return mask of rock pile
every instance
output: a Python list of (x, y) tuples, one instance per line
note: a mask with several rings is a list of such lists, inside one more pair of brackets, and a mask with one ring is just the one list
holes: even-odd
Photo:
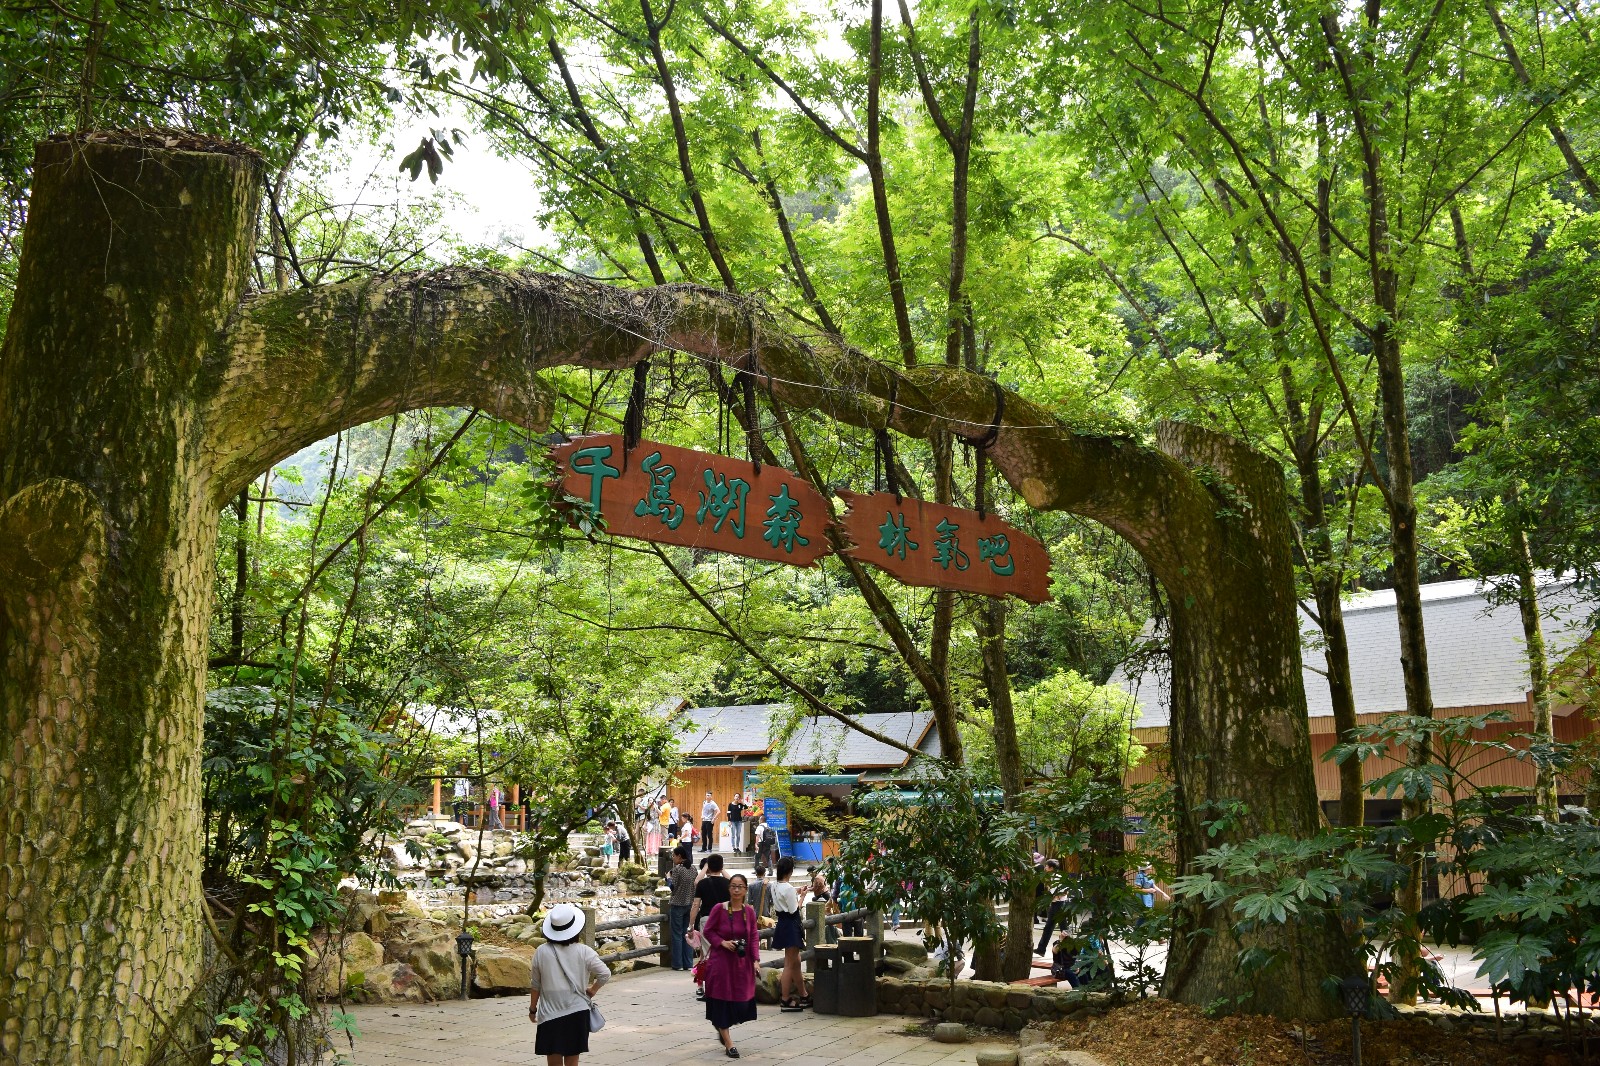
[[(451, 820), (423, 817), (408, 822), (399, 840), (374, 838), (368, 842), (400, 883), (425, 895), (473, 888), (477, 903), (528, 899), (537, 891), (537, 873), (529, 868), (527, 840), (523, 834), (509, 830), (479, 830)], [(607, 868), (597, 845), (585, 835), (569, 837), (569, 853), (556, 858), (545, 876), (546, 898), (593, 897), (604, 894), (602, 888), (643, 894), (653, 892), (661, 882), (641, 865), (628, 863), (615, 870)]]
[[(340, 890), (346, 911), (340, 930), (326, 932), (309, 965), (315, 988), (320, 996), (364, 1002), (414, 1002), (459, 997), (461, 976), (456, 944), (462, 913), (459, 900), (452, 909), (426, 909), (411, 891), (369, 892), (349, 887)], [(528, 993), (531, 973), (529, 957), (543, 940), (538, 920), (518, 904), (471, 905), (468, 920), (477, 935), (471, 982), (473, 996)], [(621, 918), (659, 915), (659, 900), (656, 895), (577, 900), (595, 909), (597, 923)], [(602, 957), (635, 947), (631, 929), (600, 931), (595, 940)], [(651, 958), (612, 962), (614, 972), (655, 964)], [(658, 926), (649, 924), (640, 927), (652, 941)], [(642, 878), (643, 873), (630, 871), (625, 876)], [(579, 889), (579, 897), (594, 889)], [(497, 943), (485, 943), (486, 935)]]

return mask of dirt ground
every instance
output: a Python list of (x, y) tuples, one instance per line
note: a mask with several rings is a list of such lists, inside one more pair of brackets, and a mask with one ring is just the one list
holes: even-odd
[[(1050, 1030), (1051, 1042), (1059, 1047), (1090, 1052), (1110, 1066), (1350, 1066), (1350, 1023), (1338, 1022), (1302, 1027), (1262, 1016), (1207, 1017), (1197, 1008), (1154, 999), (1134, 1003), (1101, 1017), (1059, 1023)], [(1387, 1022), (1363, 1022), (1362, 1031), (1363, 1066), (1580, 1066), (1582, 1059), (1575, 1048), (1571, 1054), (1546, 1047), (1529, 1048), (1484, 1037), (1443, 1032), (1421, 1020), (1408, 1018)], [(1593, 1061), (1600, 1064), (1600, 1047), (1591, 1047)], [(1507, 1023), (1507, 1037), (1519, 1031), (1513, 1023)]]

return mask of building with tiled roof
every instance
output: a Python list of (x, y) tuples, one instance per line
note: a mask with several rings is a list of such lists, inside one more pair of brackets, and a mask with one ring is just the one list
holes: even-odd
[[(667, 793), (684, 810), (698, 811), (708, 790), (724, 809), (733, 793), (745, 791), (757, 768), (766, 762), (795, 772), (794, 790), (844, 797), (859, 786), (877, 782), (906, 781), (911, 775), (913, 759), (907, 752), (879, 741), (830, 717), (797, 713), (792, 705), (779, 703), (693, 708), (681, 703), (661, 709), (682, 724), (680, 743), (685, 759)], [(854, 716), (862, 725), (881, 735), (890, 737), (935, 758), (941, 751), (931, 712), (902, 712)]]
[[(1522, 623), (1516, 603), (1493, 604), (1484, 585), (1471, 579), (1424, 584), (1422, 594), (1430, 680), (1436, 716), (1464, 716), (1504, 710), (1513, 720), (1490, 731), (1494, 734), (1526, 732), (1532, 722), (1532, 702)], [(1343, 607), (1358, 721), (1371, 722), (1406, 710), (1394, 592), (1387, 590), (1356, 594)], [(1320, 631), (1302, 611), (1302, 645), (1304, 681), (1319, 797), (1330, 810), (1338, 794), (1337, 766), (1322, 757), (1334, 744), (1334, 727)], [(1548, 663), (1554, 673), (1594, 634), (1593, 618), (1600, 601), (1568, 580), (1542, 579), (1540, 596)], [(1134, 779), (1150, 779), (1161, 767), (1169, 710), (1168, 674), (1157, 660), (1136, 673), (1115, 675), (1110, 681), (1132, 693), (1140, 711), (1134, 732), (1154, 755), (1134, 771)], [(1582, 708), (1556, 700), (1553, 709), (1557, 740), (1575, 740), (1592, 731), (1593, 722)], [(1479, 783), (1531, 787), (1533, 771), (1525, 761), (1503, 761), (1483, 770)], [(1391, 818), (1399, 801), (1368, 800), (1368, 817), (1379, 821)], [(1372, 759), (1365, 769), (1368, 780), (1393, 768), (1387, 760)]]

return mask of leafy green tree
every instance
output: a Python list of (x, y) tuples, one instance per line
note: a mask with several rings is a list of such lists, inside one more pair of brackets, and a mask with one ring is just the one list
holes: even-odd
[(975, 956), (998, 948), (1005, 930), (995, 915), (994, 900), (1008, 895), (1010, 879), (1034, 880), (1027, 818), (997, 802), (997, 781), (941, 762), (916, 781), (917, 797), (907, 800), (894, 791), (874, 794), (872, 830), (853, 833), (841, 846), (839, 865), (856, 873), (860, 906), (886, 912), (902, 902), (925, 923), (928, 949), (945, 947), (944, 971), (952, 984), (962, 968), (961, 957), (969, 943)]

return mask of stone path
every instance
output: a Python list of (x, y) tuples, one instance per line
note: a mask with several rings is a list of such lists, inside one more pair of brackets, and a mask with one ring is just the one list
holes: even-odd
[[(534, 1028), (528, 1020), (524, 996), (425, 1005), (371, 1005), (352, 1008), (361, 1034), (353, 1054), (341, 1043), (346, 1062), (361, 1066), (523, 1066), (544, 1066), (533, 1053)], [(761, 1006), (758, 1020), (736, 1027), (732, 1033), (745, 1061), (772, 1066), (975, 1066), (979, 1049), (1009, 1045), (976, 1043), (948, 1045), (905, 1032), (916, 1020), (893, 1014), (861, 1019), (781, 1011), (776, 1007)], [(652, 970), (613, 978), (597, 998), (607, 1017), (606, 1029), (591, 1038), (591, 1052), (582, 1058), (583, 1066), (670, 1066), (728, 1062), (685, 974)]]

